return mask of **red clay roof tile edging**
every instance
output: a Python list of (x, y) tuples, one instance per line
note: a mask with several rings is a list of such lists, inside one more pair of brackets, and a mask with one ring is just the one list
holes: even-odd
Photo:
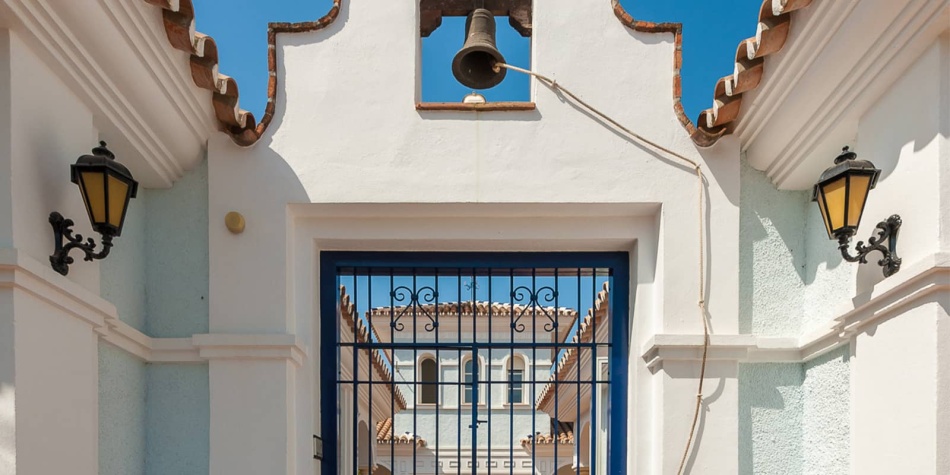
[(703, 148), (712, 146), (723, 136), (733, 131), (741, 108), (742, 94), (757, 87), (764, 72), (764, 57), (782, 49), (787, 38), (792, 12), (808, 6), (814, 0), (764, 0), (760, 8), (756, 35), (739, 43), (735, 60), (734, 74), (720, 79), (714, 90), (713, 107), (700, 112), (696, 125), (686, 116), (682, 104), (681, 70), (682, 62), (682, 23), (656, 23), (636, 20), (620, 5), (619, 0), (612, 0), (614, 12), (622, 24), (636, 31), (655, 33), (673, 33), (675, 46), (673, 80), (674, 112), (696, 145)]
[(276, 33), (315, 31), (326, 27), (339, 16), (342, 0), (334, 0), (332, 8), (325, 16), (315, 21), (292, 23), (273, 22), (268, 24), (268, 62), (269, 78), (267, 94), (268, 100), (262, 120), (256, 124), (253, 114), (239, 108), (239, 91), (235, 79), (218, 72), (218, 48), (213, 38), (195, 31), (195, 18), (192, 0), (143, 0), (148, 3), (162, 8), (163, 22), (167, 38), (172, 47), (190, 54), (190, 67), (194, 83), (199, 87), (212, 92), (212, 106), (220, 130), (228, 133), (237, 145), (250, 146), (257, 142), (269, 125), (274, 115), (277, 87)]
[[(808, 6), (814, 0), (764, 0), (760, 9), (756, 35), (741, 42), (737, 49), (734, 73), (719, 80), (714, 90), (713, 107), (701, 112), (695, 125), (686, 115), (682, 105), (681, 67), (682, 63), (682, 23), (658, 23), (636, 20), (622, 6), (618, 0), (611, 0), (614, 12), (622, 24), (635, 31), (654, 33), (674, 33), (673, 85), (674, 113), (696, 145), (700, 147), (709, 147), (734, 129), (741, 109), (742, 94), (758, 86), (764, 72), (763, 61), (765, 57), (782, 49), (787, 38), (792, 12)], [(218, 56), (216, 44), (212, 37), (195, 32), (193, 0), (143, 0), (163, 9), (163, 23), (171, 47), (191, 54), (190, 64), (193, 80), (198, 87), (212, 91), (212, 105), (220, 129), (228, 133), (239, 146), (250, 146), (257, 142), (266, 130), (274, 117), (278, 84), (277, 74), (276, 37), (278, 33), (308, 32), (326, 28), (339, 16), (342, 0), (333, 0), (333, 6), (325, 16), (315, 21), (294, 23), (274, 22), (268, 24), (268, 100), (263, 117), (257, 124), (252, 113), (239, 109), (239, 94), (236, 80), (218, 72)]]

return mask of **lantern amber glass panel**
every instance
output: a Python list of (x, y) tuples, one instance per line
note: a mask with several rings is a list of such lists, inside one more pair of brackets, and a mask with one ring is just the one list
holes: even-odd
[(84, 155), (72, 167), (72, 181), (78, 185), (93, 229), (101, 234), (115, 237), (120, 236), (129, 202), (136, 195), (137, 184), (126, 167), (114, 160), (114, 155), (103, 145), (93, 150), (93, 155)]
[(836, 161), (836, 165), (825, 171), (819, 181), (815, 186), (814, 199), (818, 204), (829, 238), (834, 239), (846, 234), (850, 236), (854, 234), (859, 226), (869, 192), (875, 185), (880, 172), (869, 162), (862, 160), (856, 160), (856, 155), (846, 149)]
[(98, 172), (86, 172), (80, 174), (79, 187), (91, 222), (92, 224), (105, 222), (105, 188), (103, 182), (103, 175)]
[(80, 172), (78, 182), (93, 229), (99, 233), (119, 236), (124, 223), (125, 211), (130, 198), (130, 184), (119, 177), (115, 176), (105, 169)]

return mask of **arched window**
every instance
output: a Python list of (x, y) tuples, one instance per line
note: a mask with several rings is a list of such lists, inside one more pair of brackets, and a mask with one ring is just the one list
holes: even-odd
[(430, 357), (423, 358), (419, 365), (419, 382), (421, 386), (419, 396), (419, 403), (424, 404), (436, 404), (438, 399), (438, 365), (435, 359)]
[(524, 378), (525, 366), (524, 361), (521, 357), (512, 356), (508, 361), (507, 375), (508, 381), (508, 397), (507, 402), (510, 404), (524, 404)]

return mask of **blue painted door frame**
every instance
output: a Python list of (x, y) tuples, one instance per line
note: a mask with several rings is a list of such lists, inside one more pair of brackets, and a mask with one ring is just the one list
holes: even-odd
[(339, 473), (338, 447), (342, 441), (338, 440), (338, 395), (337, 384), (340, 368), (338, 341), (340, 320), (336, 318), (339, 283), (338, 271), (342, 268), (585, 268), (610, 268), (613, 276), (610, 295), (611, 323), (609, 359), (608, 455), (607, 474), (626, 474), (627, 438), (628, 363), (630, 330), (629, 306), (630, 288), (629, 252), (371, 252), (327, 251), (320, 253), (320, 276), (319, 291), (321, 320), (320, 325), (319, 351), (320, 355), (319, 386), (321, 397), (321, 431), (324, 449), (321, 465), (323, 474), (327, 475)]

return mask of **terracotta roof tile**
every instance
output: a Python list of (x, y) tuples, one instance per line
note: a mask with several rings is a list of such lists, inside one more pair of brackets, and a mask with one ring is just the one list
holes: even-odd
[(333, 0), (333, 7), (323, 18), (311, 22), (289, 23), (269, 23), (268, 28), (268, 67), (269, 71), (268, 100), (261, 122), (257, 124), (253, 114), (239, 108), (239, 91), (235, 80), (218, 72), (218, 48), (213, 38), (195, 31), (195, 18), (192, 0), (143, 0), (148, 3), (162, 8), (164, 29), (172, 47), (190, 54), (190, 67), (194, 83), (199, 87), (213, 92), (211, 104), (220, 129), (228, 133), (238, 145), (247, 146), (254, 144), (262, 135), (273, 119), (277, 86), (276, 63), (276, 33), (312, 31), (324, 28), (338, 17), (342, 0)]
[[(609, 309), (609, 284), (605, 282), (602, 290), (598, 293), (594, 304), (580, 324), (577, 332), (570, 343), (587, 343), (593, 340), (595, 329), (599, 327), (605, 322)], [(571, 371), (578, 358), (578, 351), (576, 347), (566, 349), (557, 363), (556, 371), (551, 374), (550, 381), (576, 381), (576, 372)], [(554, 397), (554, 383), (549, 383), (542, 388), (535, 407), (539, 409)]]
[(615, 13), (622, 23), (635, 31), (673, 33), (675, 38), (673, 95), (674, 99), (674, 112), (697, 146), (706, 147), (714, 145), (721, 137), (734, 129), (740, 113), (743, 93), (755, 88), (761, 80), (764, 71), (763, 58), (782, 49), (786, 41), (791, 20), (791, 13), (811, 4), (813, 0), (764, 0), (760, 8), (758, 25), (755, 36), (742, 41), (738, 46), (733, 74), (719, 80), (714, 90), (712, 107), (701, 112), (695, 125), (685, 114), (681, 103), (682, 25), (678, 23), (656, 23), (637, 20), (627, 13), (617, 0), (612, 0)]
[(377, 443), (387, 445), (411, 445), (415, 442), (416, 446), (424, 449), (427, 445), (427, 441), (423, 438), (419, 436), (414, 436), (410, 433), (397, 435), (393, 436), (393, 419), (389, 418), (377, 423), (376, 427), (377, 433)]
[(561, 432), (555, 437), (551, 434), (543, 434), (539, 432), (533, 436), (529, 436), (521, 439), (521, 445), (526, 448), (532, 445), (553, 445), (556, 443), (562, 445), (572, 445), (574, 442), (574, 436), (573, 431), (568, 431), (566, 432)]
[[(528, 305), (481, 301), (476, 301), (474, 305), (474, 315), (481, 317), (489, 316), (510, 318), (512, 312), (516, 315), (531, 310), (532, 306)], [(438, 304), (438, 315), (473, 315), (473, 301), (464, 301), (460, 302), (444, 302)], [(374, 317), (388, 317), (393, 313), (397, 314), (413, 309), (409, 306), (402, 306), (390, 307), (386, 306), (373, 308), (369, 316)], [(562, 318), (571, 319), (571, 323), (578, 315), (577, 310), (561, 306), (558, 310), (558, 321)], [(422, 304), (415, 307), (417, 312), (422, 312), (434, 316), (436, 308), (434, 304)], [(536, 310), (553, 316), (555, 308), (551, 306), (542, 306), (538, 305)]]
[[(340, 286), (340, 299), (339, 310), (341, 319), (353, 333), (356, 340), (360, 343), (368, 343), (372, 341), (375, 330), (366, 326), (362, 320), (358, 318), (355, 307), (351, 301), (344, 286)], [(385, 361), (382, 353), (377, 349), (373, 349), (373, 365), (382, 381), (393, 381), (392, 374), (389, 366)], [(391, 384), (388, 385), (393, 394), (397, 408), (401, 410), (407, 407), (406, 401), (399, 388)]]
[[(686, 115), (681, 104), (682, 27), (681, 23), (656, 23), (637, 20), (627, 13), (617, 0), (611, 0), (615, 14), (624, 25), (636, 31), (674, 34), (673, 83), (674, 112), (695, 143), (702, 147), (712, 146), (720, 138), (734, 129), (741, 109), (742, 94), (756, 87), (763, 76), (763, 58), (780, 50), (786, 41), (793, 12), (811, 4), (813, 0), (764, 0), (760, 9), (756, 35), (741, 42), (737, 50), (734, 73), (719, 80), (715, 88), (712, 107), (701, 112), (695, 125)], [(257, 124), (252, 113), (239, 108), (239, 94), (236, 82), (231, 78), (219, 73), (217, 47), (212, 37), (195, 32), (193, 0), (143, 0), (162, 9), (164, 26), (170, 45), (191, 55), (190, 64), (193, 79), (196, 85), (213, 92), (212, 105), (220, 129), (228, 133), (238, 145), (251, 146), (261, 137), (273, 118), (276, 103), (277, 83), (276, 37), (278, 33), (306, 32), (325, 28), (339, 16), (342, 0), (333, 0), (333, 6), (325, 16), (315, 21), (294, 23), (270, 23), (268, 27), (268, 59), (269, 81), (267, 90), (268, 100), (263, 117)]]

